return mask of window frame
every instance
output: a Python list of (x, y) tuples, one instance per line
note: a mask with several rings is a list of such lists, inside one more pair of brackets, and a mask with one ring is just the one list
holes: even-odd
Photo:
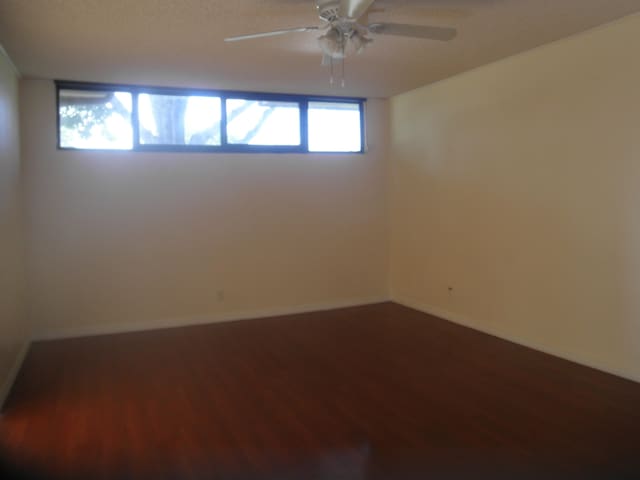
[[(300, 154), (341, 155), (364, 154), (366, 150), (365, 117), (365, 98), (351, 97), (270, 93), (190, 88), (166, 87), (56, 80), (56, 134), (58, 150), (73, 151), (138, 152), (181, 152), (204, 153), (293, 153)], [(131, 149), (93, 149), (61, 146), (60, 105), (60, 91), (66, 89), (93, 91), (116, 91), (127, 92), (132, 95), (132, 107), (131, 118), (133, 138), (133, 145)], [(207, 96), (219, 98), (221, 103), (221, 145), (180, 145), (140, 144), (138, 94), (174, 95), (181, 96)], [(231, 144), (227, 143), (227, 118), (226, 105), (227, 99), (279, 101), (297, 103), (300, 111), (300, 145), (265, 145)], [(308, 106), (310, 102), (343, 103), (358, 104), (360, 113), (360, 151), (309, 151)]]

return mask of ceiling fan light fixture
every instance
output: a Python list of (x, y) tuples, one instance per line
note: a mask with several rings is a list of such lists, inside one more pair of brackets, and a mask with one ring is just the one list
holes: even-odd
[(373, 40), (364, 36), (358, 32), (355, 32), (350, 39), (350, 50), (353, 50), (354, 53), (359, 54), (365, 49), (367, 45), (371, 43)]
[(345, 39), (342, 33), (337, 28), (331, 28), (327, 33), (318, 38), (318, 43), (324, 54), (335, 59), (340, 59), (345, 57)]
[(348, 34), (343, 33), (339, 28), (332, 28), (324, 35), (318, 38), (319, 45), (324, 54), (334, 59), (342, 59), (348, 56), (361, 53), (364, 49), (372, 40), (355, 30)]

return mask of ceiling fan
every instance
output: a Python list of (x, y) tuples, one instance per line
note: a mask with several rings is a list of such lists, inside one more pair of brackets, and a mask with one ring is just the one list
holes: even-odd
[(225, 42), (231, 42), (261, 38), (298, 32), (326, 32), (318, 38), (319, 46), (324, 54), (323, 65), (331, 65), (334, 59), (343, 59), (352, 54), (361, 52), (372, 40), (368, 35), (388, 35), (446, 41), (452, 40), (457, 34), (456, 29), (448, 27), (427, 26), (391, 23), (373, 23), (368, 25), (360, 23), (365, 21), (367, 10), (371, 7), (375, 0), (314, 0), (322, 25), (292, 28), (268, 32), (243, 35), (225, 38)]

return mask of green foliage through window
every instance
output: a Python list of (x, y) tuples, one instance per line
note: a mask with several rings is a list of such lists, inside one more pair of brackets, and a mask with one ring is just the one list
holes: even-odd
[(91, 148), (131, 149), (133, 145), (133, 133), (131, 125), (132, 107), (132, 96), (130, 92), (113, 91), (59, 90), (60, 143), (62, 147)]

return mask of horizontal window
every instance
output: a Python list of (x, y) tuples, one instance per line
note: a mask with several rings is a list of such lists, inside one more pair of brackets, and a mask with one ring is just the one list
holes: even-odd
[(56, 82), (59, 120), (58, 147), (64, 149), (115, 149), (145, 151), (280, 152), (302, 153), (309, 152), (362, 152), (364, 148), (363, 114), (364, 100), (343, 98), (180, 89), (63, 82)]

